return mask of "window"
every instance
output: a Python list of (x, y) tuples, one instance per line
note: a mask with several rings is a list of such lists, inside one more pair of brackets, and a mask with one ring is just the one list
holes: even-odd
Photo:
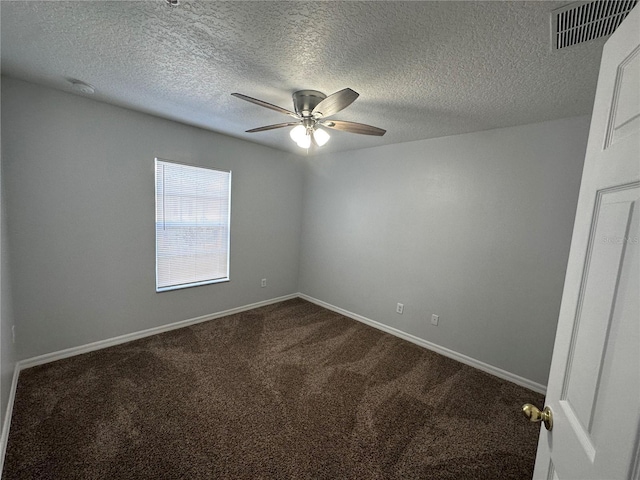
[(231, 172), (174, 163), (155, 158), (156, 209), (156, 291), (159, 292), (225, 281), (229, 281), (229, 245)]

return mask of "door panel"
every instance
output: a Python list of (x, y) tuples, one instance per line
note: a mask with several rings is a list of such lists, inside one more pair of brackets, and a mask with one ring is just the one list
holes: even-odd
[(622, 61), (617, 70), (613, 96), (612, 106), (609, 117), (605, 149), (619, 140), (640, 130), (640, 47), (634, 49), (630, 55)]
[(596, 206), (584, 277), (581, 290), (570, 350), (567, 372), (561, 397), (561, 401), (565, 402), (565, 408), (572, 411), (586, 434), (590, 432), (607, 339), (607, 333), (611, 325), (614, 301), (621, 271), (621, 263), (625, 249), (625, 241), (627, 237), (634, 205), (638, 195), (638, 188), (628, 191), (620, 190), (600, 192)]
[(640, 240), (640, 11), (635, 7), (604, 47), (566, 276), (546, 400), (554, 416), (552, 431), (541, 430), (534, 474), (535, 479), (581, 480), (632, 479), (639, 480), (640, 420), (640, 260), (639, 256)]

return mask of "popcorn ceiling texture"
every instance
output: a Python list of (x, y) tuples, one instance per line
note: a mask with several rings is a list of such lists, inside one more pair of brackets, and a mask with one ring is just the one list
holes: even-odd
[(360, 93), (360, 99), (333, 118), (370, 124), (389, 130), (382, 138), (331, 131), (332, 139), (322, 152), (349, 150), (529, 123), (591, 113), (603, 38), (560, 51), (551, 51), (549, 13), (567, 2), (273, 2), (206, 2), (185, 0), (175, 9), (162, 0), (146, 1), (2, 2), (2, 73), (69, 91), (65, 78), (77, 78), (96, 86), (97, 94), (92, 98), (165, 117), (285, 150), (303, 153), (288, 137), (289, 128), (245, 135), (245, 129), (286, 121), (288, 117), (229, 96), (237, 91), (292, 110), (291, 94), (297, 89), (316, 89), (328, 94), (349, 86)]

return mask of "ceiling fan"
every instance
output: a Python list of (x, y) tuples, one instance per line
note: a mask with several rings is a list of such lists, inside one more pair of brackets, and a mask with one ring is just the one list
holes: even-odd
[(297, 120), (293, 121), (270, 125), (247, 130), (246, 133), (253, 133), (292, 126), (294, 126), (290, 133), (291, 138), (302, 148), (309, 148), (312, 144), (316, 146), (323, 146), (329, 139), (330, 135), (319, 126), (353, 133), (377, 136), (385, 135), (386, 130), (360, 123), (336, 120), (327, 120), (327, 118), (339, 112), (351, 104), (358, 98), (359, 94), (350, 88), (346, 88), (328, 96), (321, 92), (313, 90), (302, 90), (294, 92), (293, 96), (294, 112), (269, 103), (238, 93), (231, 93), (235, 97), (290, 116)]

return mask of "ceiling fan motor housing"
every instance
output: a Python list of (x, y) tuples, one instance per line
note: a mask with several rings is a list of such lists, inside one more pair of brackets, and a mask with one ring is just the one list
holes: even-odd
[(319, 103), (327, 97), (324, 93), (313, 90), (299, 90), (292, 94), (295, 111), (298, 114), (303, 117), (310, 117), (313, 110)]

